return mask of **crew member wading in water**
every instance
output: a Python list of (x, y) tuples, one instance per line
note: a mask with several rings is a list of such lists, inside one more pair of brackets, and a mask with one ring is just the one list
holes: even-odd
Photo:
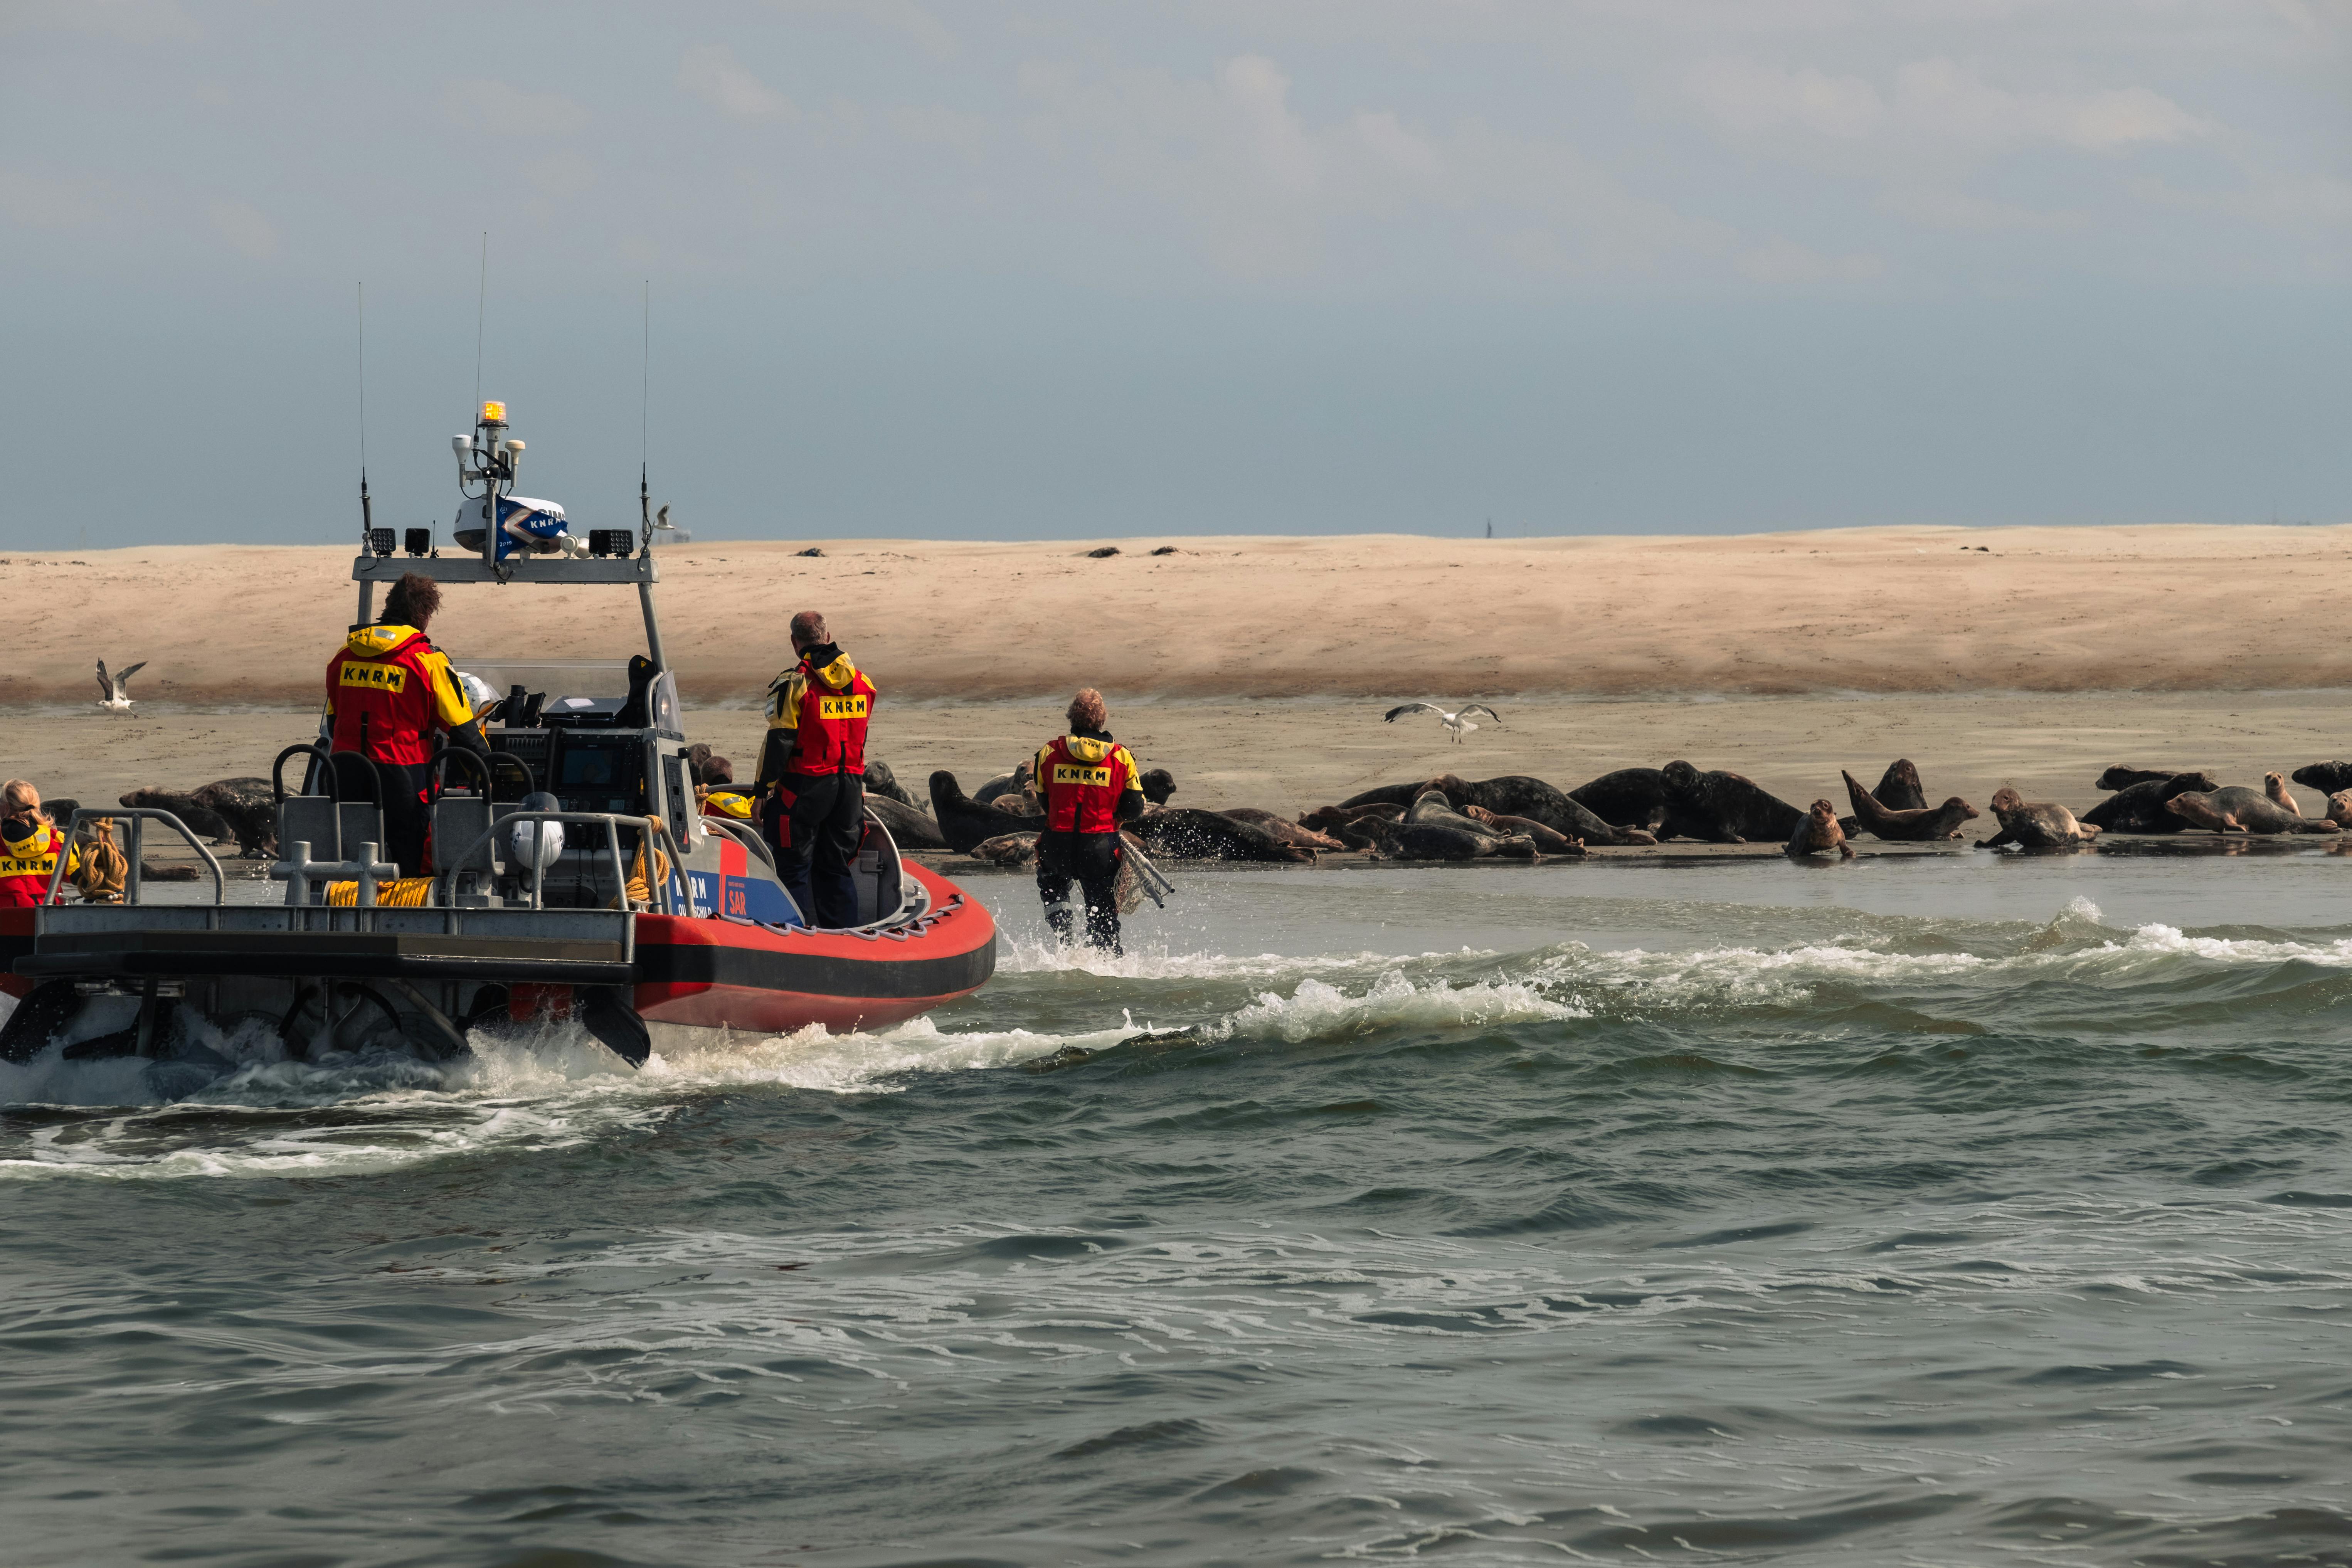
[(402, 877), (422, 876), (425, 869), (430, 771), (436, 731), (446, 731), (450, 744), (487, 757), (488, 750), (473, 710), (446, 657), (426, 639), (424, 630), (440, 605), (439, 587), (429, 579), (409, 573), (392, 587), (379, 623), (352, 627), (344, 648), (332, 657), (326, 671), (326, 697), (333, 752), (357, 752), (375, 762), (383, 787), (384, 856), (397, 864)]
[(865, 744), (877, 689), (832, 640), (822, 614), (805, 610), (793, 616), (790, 631), (798, 665), (778, 676), (770, 688), (767, 732), (758, 775), (762, 831), (774, 849), (782, 880), (806, 919), (817, 927), (841, 929), (857, 924), (856, 893), (849, 868), (862, 836)]
[(1141, 814), (1145, 805), (1140, 771), (1132, 754), (1107, 732), (1107, 706), (1100, 691), (1090, 688), (1078, 691), (1066, 710), (1071, 731), (1038, 752), (1029, 788), (1042, 798), (1047, 825), (1038, 840), (1036, 878), (1047, 923), (1065, 945), (1072, 940), (1071, 883), (1077, 880), (1087, 905), (1087, 936), (1092, 945), (1116, 954), (1123, 951), (1116, 890), (1122, 855), (1119, 825)]

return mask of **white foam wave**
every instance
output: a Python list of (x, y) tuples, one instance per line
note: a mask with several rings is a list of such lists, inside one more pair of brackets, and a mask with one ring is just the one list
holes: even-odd
[[(1380, 971), (1413, 956), (1364, 951), (1318, 954), (1181, 952), (1132, 948), (1118, 957), (1082, 945), (1064, 946), (1049, 940), (1036, 940), (1000, 931), (999, 974), (1079, 973), (1107, 978), (1150, 980), (1274, 980), (1286, 975)], [(1417, 956), (1423, 960), (1497, 956), (1490, 951), (1465, 948), (1451, 953), (1424, 952)]]
[(1326, 982), (1311, 978), (1302, 981), (1288, 997), (1266, 991), (1217, 1026), (1219, 1035), (1269, 1036), (1292, 1043), (1344, 1037), (1391, 1026), (1481, 1027), (1518, 1022), (1570, 1019), (1591, 1016), (1583, 1008), (1554, 999), (1535, 981), (1504, 979), (1455, 985), (1441, 980), (1416, 984), (1391, 967), (1362, 995), (1350, 995)]

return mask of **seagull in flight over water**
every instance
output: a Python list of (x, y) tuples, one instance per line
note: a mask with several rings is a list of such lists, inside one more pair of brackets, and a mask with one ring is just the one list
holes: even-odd
[(127, 681), (144, 667), (144, 661), (133, 664), (110, 676), (102, 658), (97, 661), (97, 677), (102, 694), (99, 706), (110, 712), (128, 713), (133, 705), (127, 694)]
[(1480, 727), (1469, 720), (1472, 713), (1484, 714), (1501, 728), (1499, 717), (1490, 707), (1476, 703), (1467, 704), (1457, 712), (1446, 710), (1431, 702), (1418, 701), (1399, 706), (1388, 711), (1383, 721), (1392, 723), (1404, 715), (1424, 712), (1437, 715), (1454, 743), (1460, 743), (1466, 733)]

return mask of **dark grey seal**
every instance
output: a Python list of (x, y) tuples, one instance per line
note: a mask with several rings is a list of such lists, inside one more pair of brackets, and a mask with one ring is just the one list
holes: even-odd
[(2352, 787), (2352, 762), (2337, 761), (2315, 762), (2297, 769), (2290, 775), (2293, 781), (2329, 795)]
[(2119, 791), (2144, 783), (2159, 783), (2179, 775), (2183, 770), (2151, 770), (2136, 768), (2126, 764), (2110, 765), (2096, 781), (2095, 787), (2104, 791)]
[(929, 785), (934, 820), (948, 847), (960, 853), (969, 854), (982, 841), (1013, 833), (1043, 831), (1046, 823), (1042, 816), (1020, 817), (979, 804), (964, 795), (952, 773), (942, 769), (929, 775)]
[(1675, 805), (1703, 830), (1693, 835), (1718, 842), (1787, 842), (1808, 814), (1768, 793), (1743, 775), (1723, 770), (1702, 773), (1687, 761), (1670, 762), (1662, 771)]
[(1874, 792), (1865, 791), (1850, 772), (1843, 774), (1859, 828), (1881, 839), (1895, 841), (1926, 841), (1958, 837), (1961, 823), (1980, 814), (1961, 797), (1951, 797), (1932, 811), (1925, 807), (1897, 809), (1888, 808)]
[(2189, 772), (2126, 785), (2082, 815), (2081, 820), (2109, 832), (2137, 834), (2175, 834), (2190, 826), (2187, 819), (2166, 809), (2166, 805), (2173, 796), (2190, 792), (2209, 793), (2221, 786), (2202, 772)]
[(1215, 813), (1187, 808), (1160, 807), (1147, 811), (1126, 827), (1151, 854), (1181, 858), (1275, 862), (1312, 863), (1314, 850), (1280, 842), (1257, 826)]
[(869, 799), (877, 795), (887, 797), (911, 808), (921, 810), (921, 803), (916, 800), (896, 778), (893, 771), (887, 763), (869, 759), (866, 763), (866, 793)]
[(950, 846), (932, 816), (892, 796), (869, 793), (864, 801), (867, 811), (888, 830), (900, 849), (919, 850), (945, 849)]

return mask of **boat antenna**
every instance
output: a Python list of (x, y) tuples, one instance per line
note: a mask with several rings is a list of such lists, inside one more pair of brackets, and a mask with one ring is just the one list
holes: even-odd
[(360, 448), (360, 494), (362, 516), (362, 549), (369, 549), (372, 535), (372, 506), (366, 471), (366, 426), (364, 395), (364, 286), (362, 281), (357, 283), (358, 398)]
[(641, 353), (641, 547), (650, 548), (652, 531), (648, 489), (649, 426), (650, 281), (644, 279), (643, 331)]
[(478, 293), (478, 321), (477, 370), (473, 407), (469, 412), (469, 418), (478, 418), (481, 402), (484, 326), (486, 314), (488, 231), (482, 231), (480, 277)]

